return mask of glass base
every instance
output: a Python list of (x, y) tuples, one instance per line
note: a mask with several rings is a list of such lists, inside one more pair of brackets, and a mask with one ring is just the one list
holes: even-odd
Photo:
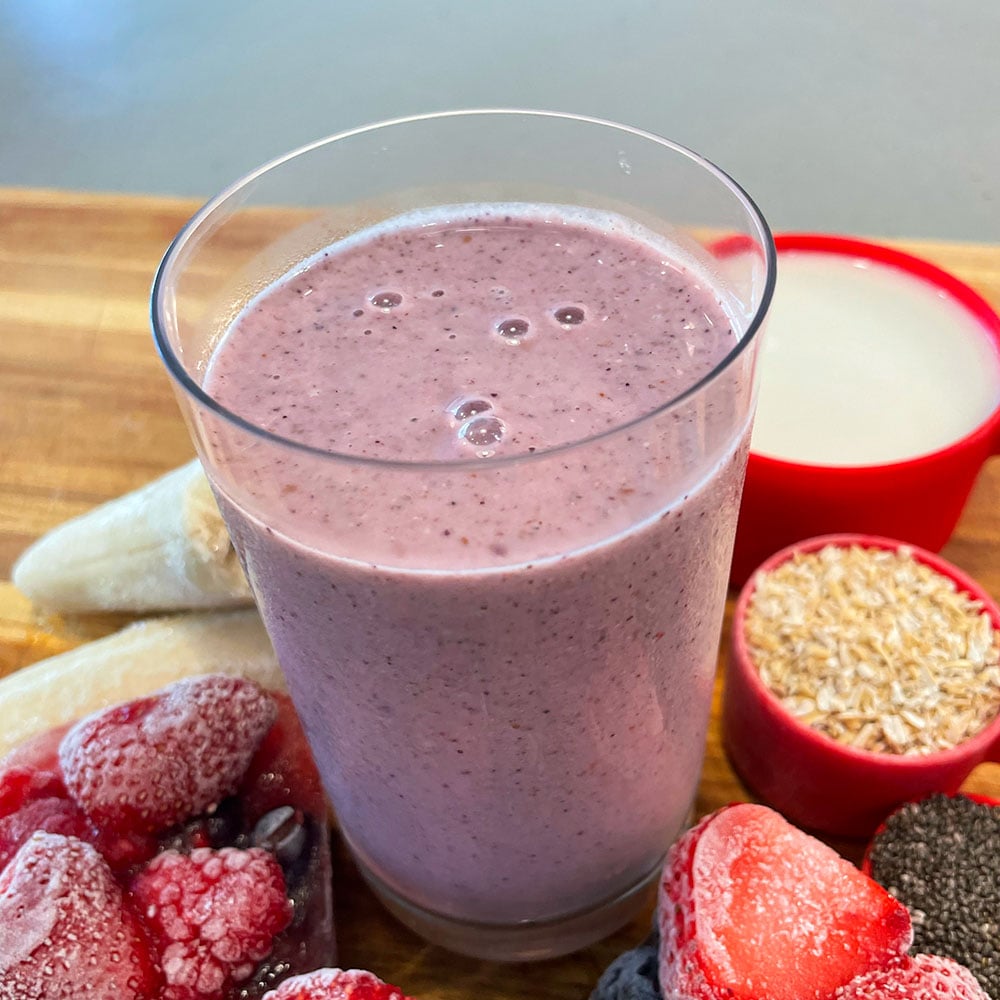
[(358, 865), (361, 874), (384, 906), (407, 927), (431, 943), (463, 955), (498, 962), (525, 962), (554, 958), (585, 948), (617, 931), (651, 903), (662, 868), (662, 859), (650, 872), (623, 893), (592, 908), (543, 921), (523, 921), (510, 925), (463, 921), (421, 908), (402, 898), (362, 865)]

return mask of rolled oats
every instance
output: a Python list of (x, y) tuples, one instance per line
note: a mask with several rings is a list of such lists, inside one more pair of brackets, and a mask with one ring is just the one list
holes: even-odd
[(895, 550), (830, 545), (815, 553), (799, 553), (771, 571), (758, 574), (745, 619), (745, 634), (750, 655), (765, 685), (802, 721), (838, 741), (867, 750), (903, 754), (923, 754), (951, 747), (978, 732), (1000, 712), (1000, 637), (983, 605), (958, 589), (952, 580), (915, 559), (906, 546)]

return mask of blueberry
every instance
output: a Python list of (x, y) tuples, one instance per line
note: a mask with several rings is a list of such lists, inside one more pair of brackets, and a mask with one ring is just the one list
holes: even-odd
[(190, 818), (183, 823), (171, 828), (159, 836), (159, 851), (174, 850), (186, 854), (199, 847), (218, 849), (229, 846), (243, 847), (241, 802), (235, 797), (228, 797), (206, 812)]
[(659, 944), (658, 937), (655, 932), (640, 945), (620, 955), (604, 972), (591, 995), (589, 1000), (663, 1000), (658, 981)]

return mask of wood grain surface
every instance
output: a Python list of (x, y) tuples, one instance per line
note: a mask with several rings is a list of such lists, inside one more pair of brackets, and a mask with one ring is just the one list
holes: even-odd
[[(193, 451), (149, 334), (148, 299), (153, 273), (167, 245), (197, 205), (187, 200), (0, 189), (0, 579), (9, 578), (11, 564), (28, 543), (56, 524), (143, 483), (190, 458)], [(498, 965), (457, 957), (423, 944), (381, 910), (341, 850), (336, 871), (337, 915), (341, 965), (369, 968), (423, 1000), (585, 999), (606, 963), (646, 935), (649, 911), (609, 940), (569, 958), (533, 965)], [(43, 616), (8, 583), (0, 583), (0, 675), (119, 627), (123, 619), (111, 617), (63, 619)], [(985, 467), (955, 535), (943, 553), (1000, 597), (1000, 461)], [(1000, 247), (893, 241), (893, 245), (930, 259), (965, 279), (1000, 309)], [(732, 774), (718, 741), (718, 689), (702, 782), (696, 806), (699, 815), (728, 802), (751, 797)], [(970, 789), (1000, 795), (1000, 766), (982, 765), (967, 782)], [(834, 845), (856, 860), (859, 844)]]

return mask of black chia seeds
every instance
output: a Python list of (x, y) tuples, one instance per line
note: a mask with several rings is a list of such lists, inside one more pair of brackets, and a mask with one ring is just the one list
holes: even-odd
[(914, 929), (914, 951), (951, 957), (971, 970), (989, 995), (1000, 998), (1000, 868), (997, 861), (1000, 850), (1000, 807), (978, 803), (965, 796), (934, 795), (919, 802), (908, 803), (892, 815), (875, 839), (869, 856), (872, 877), (910, 910)]

